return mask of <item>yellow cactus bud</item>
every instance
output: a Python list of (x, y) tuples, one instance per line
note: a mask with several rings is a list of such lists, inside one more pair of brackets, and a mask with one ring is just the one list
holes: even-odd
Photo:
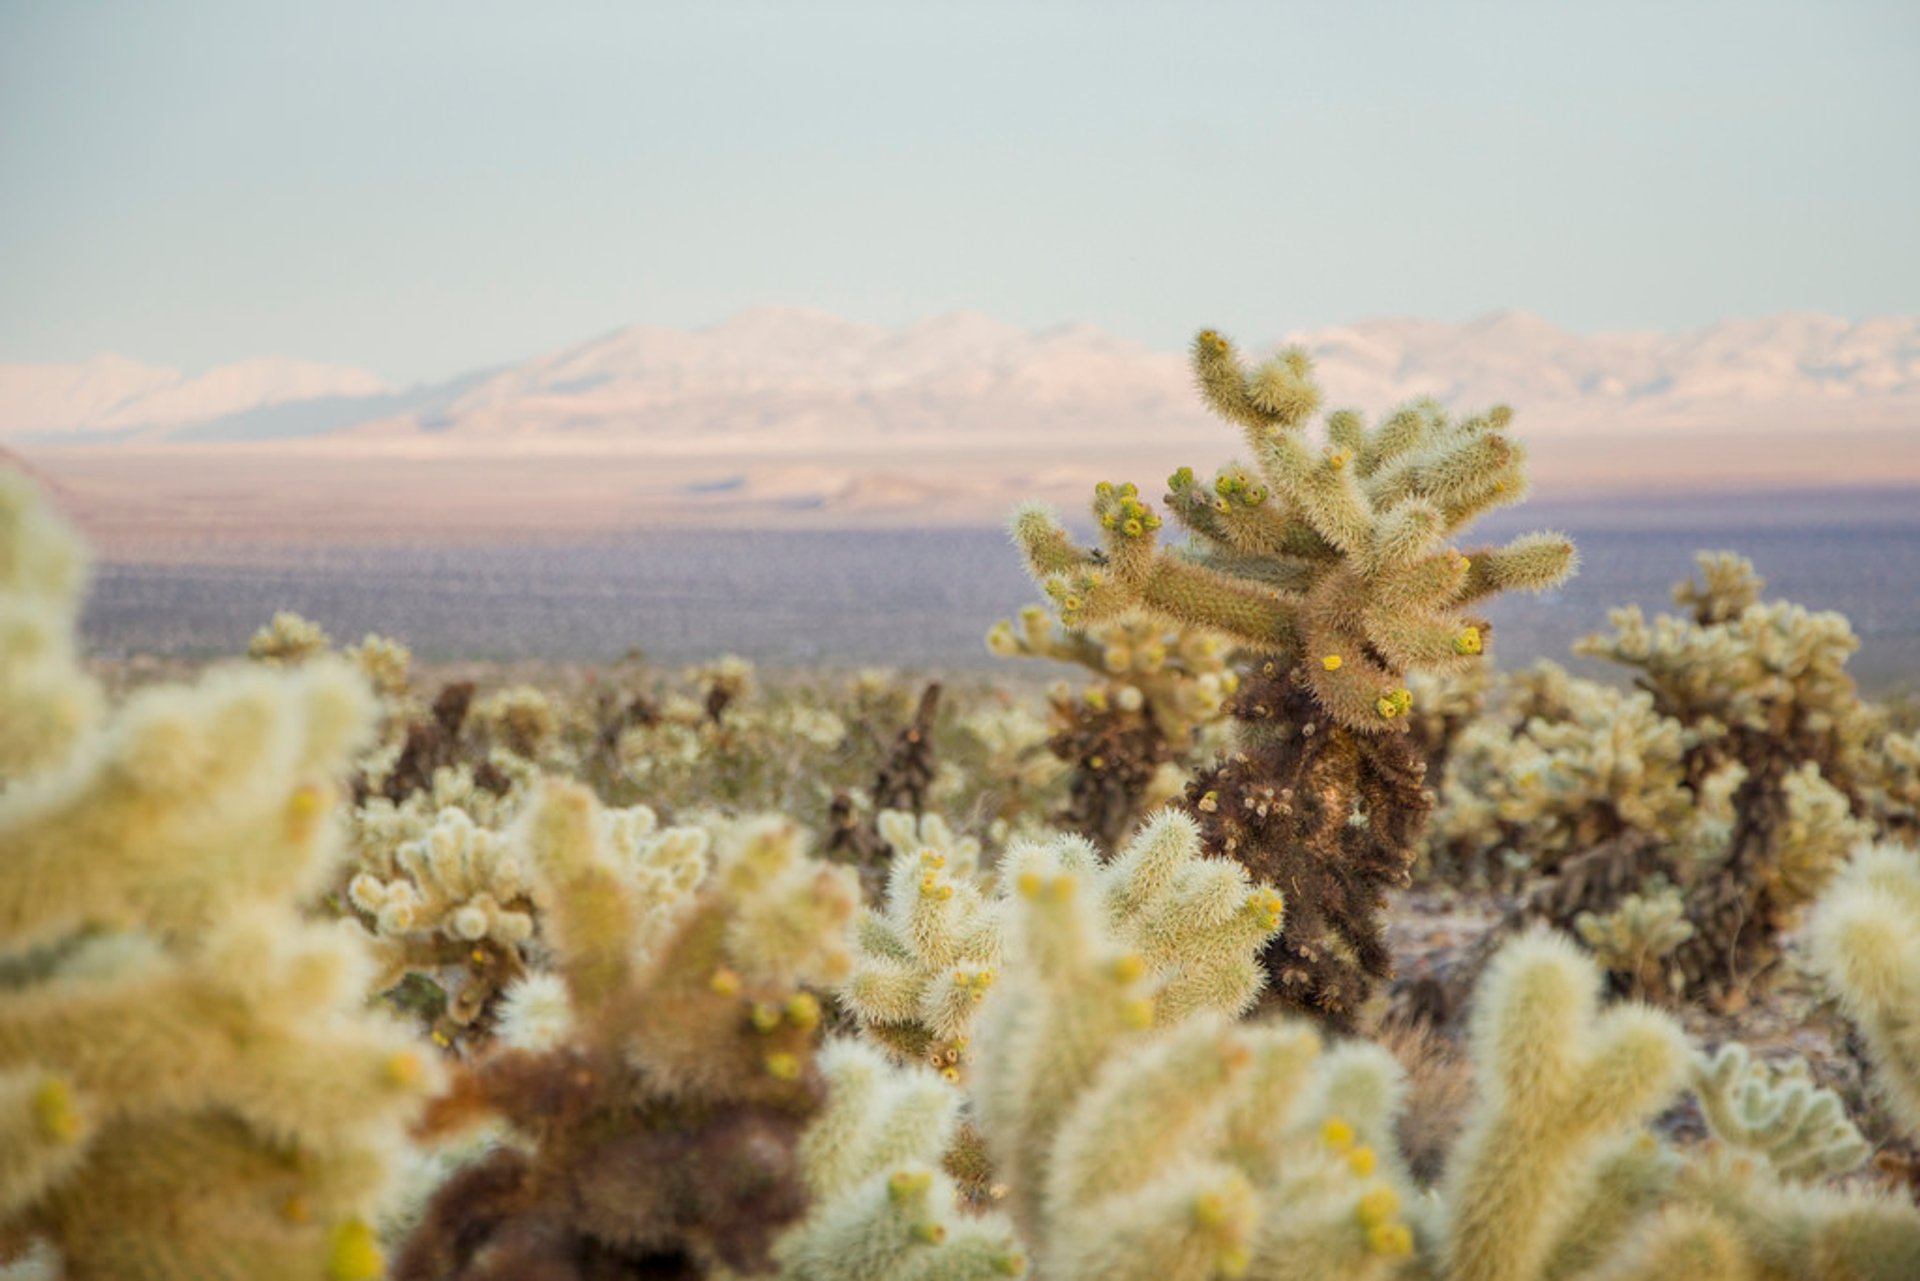
[(1043, 887), (1043, 880), (1036, 871), (1029, 869), (1020, 874), (1016, 882), (1016, 887), (1022, 896), (1031, 899), (1037, 898)]
[(1391, 1187), (1384, 1185), (1377, 1185), (1364, 1194), (1357, 1205), (1356, 1212), (1359, 1222), (1369, 1228), (1389, 1222), (1400, 1207), (1399, 1197)]
[(996, 1272), (1009, 1277), (1018, 1277), (1024, 1274), (1027, 1266), (1025, 1256), (1015, 1253), (996, 1257), (993, 1265)]
[(756, 1003), (751, 1011), (750, 1019), (755, 1029), (763, 1033), (770, 1033), (778, 1027), (781, 1020), (781, 1013), (779, 1009), (767, 1003)]
[(1363, 1177), (1369, 1176), (1374, 1173), (1377, 1163), (1377, 1157), (1373, 1148), (1363, 1145), (1355, 1148), (1347, 1154), (1347, 1164), (1354, 1173)]
[(1128, 953), (1116, 959), (1113, 965), (1113, 975), (1116, 980), (1123, 983), (1130, 983), (1142, 977), (1146, 971), (1146, 961), (1137, 953)]
[(1228, 1208), (1225, 1200), (1219, 1193), (1207, 1192), (1196, 1197), (1192, 1206), (1193, 1223), (1202, 1228), (1214, 1228), (1223, 1225), (1227, 1221)]
[(916, 1224), (912, 1231), (913, 1239), (926, 1244), (939, 1244), (946, 1239), (947, 1231), (945, 1225), (935, 1222)]
[(1053, 878), (1049, 883), (1048, 888), (1049, 896), (1056, 901), (1064, 902), (1070, 900), (1076, 892), (1077, 886), (1075, 878), (1070, 874), (1063, 873)]
[(1336, 469), (1344, 468), (1351, 460), (1352, 456), (1349, 450), (1343, 448), (1334, 451), (1328, 455), (1328, 461), (1331, 466)]
[(81, 1126), (71, 1087), (63, 1080), (51, 1078), (42, 1082), (33, 1095), (32, 1106), (36, 1122), (42, 1134), (51, 1140), (62, 1143), (72, 1142), (79, 1137)]
[(449, 1048), (452, 1044), (451, 1039), (447, 1033), (439, 1028), (435, 1028), (430, 1032), (429, 1037), (433, 1044), (443, 1049)]
[(888, 1184), (889, 1198), (897, 1202), (907, 1200), (926, 1193), (932, 1186), (932, 1174), (924, 1169), (903, 1170), (895, 1172), (889, 1179)]
[(385, 1263), (372, 1228), (358, 1220), (350, 1220), (334, 1230), (330, 1244), (326, 1267), (327, 1281), (373, 1281), (384, 1274)]
[(1479, 628), (1469, 625), (1460, 634), (1453, 638), (1452, 647), (1455, 653), (1464, 656), (1479, 655), (1482, 651), (1482, 637)]
[(1129, 538), (1138, 538), (1144, 534), (1144, 526), (1139, 518), (1130, 518), (1121, 525), (1121, 532)]
[(1391, 1222), (1375, 1225), (1368, 1230), (1367, 1238), (1369, 1250), (1374, 1254), (1385, 1257), (1409, 1257), (1413, 1250), (1413, 1238), (1410, 1230), (1405, 1223)]
[(949, 1065), (940, 1070), (941, 1077), (950, 1083), (957, 1083), (960, 1079), (960, 1074), (957, 1067)]
[(722, 968), (715, 971), (710, 980), (709, 985), (712, 991), (724, 997), (736, 997), (741, 993), (743, 985), (740, 976), (730, 969)]
[(389, 1057), (383, 1065), (383, 1075), (388, 1084), (404, 1089), (413, 1087), (421, 1081), (424, 1067), (417, 1055), (410, 1051), (401, 1051)]
[(1338, 671), (1343, 665), (1342, 656), (1335, 654), (1324, 656), (1321, 661), (1323, 669), (1329, 672)]
[(1151, 998), (1142, 997), (1127, 1001), (1121, 1008), (1122, 1021), (1128, 1027), (1138, 1030), (1143, 1030), (1152, 1027), (1154, 1015), (1154, 1004)]
[(775, 1052), (766, 1056), (764, 1061), (767, 1072), (777, 1080), (790, 1081), (797, 1079), (801, 1072), (801, 1063), (797, 1056), (788, 1052)]
[(1218, 1273), (1223, 1277), (1234, 1278), (1244, 1276), (1251, 1266), (1251, 1256), (1245, 1248), (1240, 1246), (1230, 1246), (1219, 1253), (1216, 1264)]
[(1350, 1124), (1341, 1118), (1331, 1117), (1323, 1124), (1321, 1134), (1323, 1141), (1330, 1147), (1340, 1151), (1346, 1151), (1355, 1141), (1355, 1132)]
[(789, 998), (786, 1004), (786, 1015), (789, 1022), (803, 1030), (810, 1030), (819, 1024), (822, 1012), (818, 999), (809, 992), (800, 992)]
[(296, 789), (289, 797), (286, 809), (286, 816), (289, 831), (295, 841), (304, 841), (311, 836), (325, 807), (325, 798), (321, 788), (313, 785), (305, 785)]

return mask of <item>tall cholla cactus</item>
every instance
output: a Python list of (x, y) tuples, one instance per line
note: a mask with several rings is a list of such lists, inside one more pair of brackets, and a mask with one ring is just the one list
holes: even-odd
[[(516, 1137), (442, 1184), (395, 1267), (401, 1281), (469, 1281), (706, 1275), (722, 1268), (745, 1274), (765, 1268), (772, 1239), (807, 1207), (796, 1146), (823, 1093), (814, 1057), (822, 1008), (803, 984), (838, 982), (849, 968), (848, 930), (858, 897), (852, 872), (806, 858), (798, 829), (779, 819), (740, 825), (716, 840), (711, 872), (689, 888), (674, 873), (650, 879), (624, 836), (583, 787), (549, 780), (517, 830), (543, 933), (565, 993), (509, 991), (505, 1023), (539, 1026), (513, 1039), (535, 1048), (503, 1050), (484, 1058), (448, 1115), (475, 1105), (504, 1117)], [(530, 1006), (548, 1003), (563, 1007), (536, 1017)]]
[(1130, 484), (1097, 486), (1093, 507), (1103, 545), (1080, 549), (1046, 511), (1028, 507), (1016, 515), (1012, 530), (1067, 628), (1089, 628), (1135, 611), (1222, 634), (1255, 660), (1231, 708), (1240, 729), (1236, 753), (1191, 784), (1186, 803), (1202, 824), (1210, 853), (1238, 859), (1289, 897), (1289, 924), (1267, 957), (1277, 1000), (1343, 1026), (1390, 965), (1376, 915), (1385, 888), (1405, 881), (1418, 830), (1432, 804), (1423, 787), (1424, 764), (1404, 736), (1411, 700), (1408, 671), (1458, 669), (1481, 659), (1488, 628), (1472, 607), (1502, 589), (1540, 590), (1564, 581), (1575, 565), (1574, 547), (1562, 535), (1529, 535), (1500, 548), (1458, 548), (1452, 541), (1478, 514), (1524, 496), (1524, 449), (1506, 433), (1509, 410), (1454, 421), (1429, 401), (1400, 410), (1371, 430), (1350, 410), (1328, 416), (1326, 445), (1314, 448), (1303, 428), (1321, 402), (1305, 353), (1292, 349), (1248, 372), (1226, 338), (1204, 330), (1192, 349), (1199, 387), (1217, 413), (1243, 429), (1255, 463), (1228, 465), (1206, 486), (1184, 467), (1170, 479), (1167, 507), (1194, 537), (1184, 549), (1159, 547), (1160, 517)]
[(437, 1082), (433, 1055), (364, 1004), (369, 966), (350, 933), (306, 920), (297, 909), (328, 883), (340, 844), (331, 812), (351, 753), (367, 738), (375, 712), (364, 684), (340, 662), (323, 660), (293, 672), (222, 671), (191, 687), (151, 687), (97, 722), (84, 715), (101, 701), (74, 666), (70, 647), (78, 546), (18, 478), (0, 474), (0, 754), (10, 775), (0, 796), (0, 1260), (28, 1241), (52, 1244), (69, 1281), (184, 1281), (241, 1276), (336, 1281), (379, 1276), (383, 1265), (370, 1227), (411, 1120)]

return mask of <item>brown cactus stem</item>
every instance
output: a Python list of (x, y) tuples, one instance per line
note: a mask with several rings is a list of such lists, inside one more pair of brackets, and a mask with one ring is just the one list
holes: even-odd
[(1349, 1031), (1377, 984), (1393, 975), (1383, 918), (1388, 889), (1408, 885), (1417, 842), (1433, 806), (1421, 757), (1405, 734), (1363, 734), (1344, 727), (1321, 708), (1295, 673), (1268, 662), (1252, 672), (1228, 707), (1238, 730), (1238, 751), (1196, 775), (1180, 804), (1199, 823), (1206, 854), (1237, 860), (1258, 880), (1276, 887), (1285, 899), (1285, 924), (1264, 953), (1270, 981), (1262, 998), (1263, 1009), (1306, 1014), (1334, 1031)]

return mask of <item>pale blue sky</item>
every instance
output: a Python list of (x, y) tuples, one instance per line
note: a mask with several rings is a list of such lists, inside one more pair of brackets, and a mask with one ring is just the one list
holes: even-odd
[(107, 350), (189, 369), (269, 353), (356, 364), (404, 382), (526, 356), (634, 322), (705, 325), (756, 303), (791, 303), (890, 324), (965, 307), (1030, 327), (1080, 320), (1168, 348), (1205, 322), (1251, 336), (1390, 313), (1453, 319), (1519, 306), (1573, 328), (1680, 327), (1792, 308), (1858, 317), (1920, 308), (1920, 3), (1885, 3), (1138, 3), (571, 3), (0, 0), (0, 361), (76, 360)]

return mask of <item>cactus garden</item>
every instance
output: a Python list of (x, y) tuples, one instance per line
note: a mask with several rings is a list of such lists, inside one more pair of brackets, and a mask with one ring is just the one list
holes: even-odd
[(1525, 406), (1460, 412), (1425, 399), (1372, 419), (1340, 407), (1299, 348), (1254, 359), (1210, 329), (1190, 347), (1196, 393), (1220, 421), (1219, 452), (1163, 477), (1114, 475), (1077, 512), (1022, 505), (1007, 524), (1034, 598), (984, 635), (995, 674), (768, 673), (725, 653), (681, 670), (636, 661), (521, 678), (419, 662), (391, 636), (336, 639), (295, 613), (264, 619), (247, 652), (154, 672), (88, 660), (77, 637), (89, 555), (54, 494), (0, 466), (0, 1277), (8, 1281), (634, 1281), (653, 1278), (1118, 1281), (1909, 1281), (1920, 1276), (1920, 716), (1860, 691), (1849, 619), (1777, 598), (1739, 550), (1704, 549), (1664, 613), (1624, 604), (1561, 665), (1505, 667), (1489, 601), (1552, 589), (1580, 569), (1575, 541), (1553, 530), (1488, 540), (1474, 522), (1528, 496)]

